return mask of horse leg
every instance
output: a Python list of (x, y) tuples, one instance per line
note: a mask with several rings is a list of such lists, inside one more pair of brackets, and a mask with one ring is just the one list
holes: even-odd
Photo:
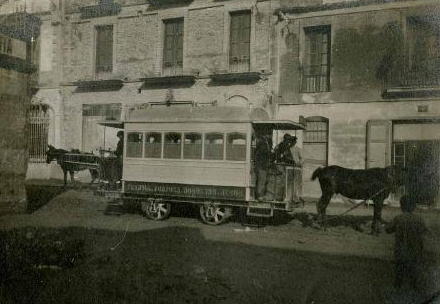
[(67, 170), (63, 170), (64, 180), (64, 185), (66, 188), (67, 184)]
[(373, 200), (374, 204), (374, 211), (372, 224), (371, 229), (372, 227), (372, 234), (375, 235), (379, 235), (380, 231), (381, 215), (381, 213), (383, 205), (383, 199), (379, 200)]
[(323, 191), (322, 195), (318, 202), (317, 202), (318, 222), (321, 226), (325, 227), (325, 221), (326, 213), (326, 209), (333, 195), (333, 192)]
[(95, 183), (94, 182), (98, 177), (98, 171), (94, 169), (89, 169), (91, 176), (91, 184)]

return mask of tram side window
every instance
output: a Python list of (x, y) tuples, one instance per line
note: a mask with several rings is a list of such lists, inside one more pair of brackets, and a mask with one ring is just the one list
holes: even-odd
[(150, 133), (146, 133), (145, 140), (145, 157), (148, 158), (161, 158), (162, 142), (162, 133), (152, 132)]
[(220, 133), (207, 133), (206, 135), (205, 133), (204, 150), (204, 159), (211, 160), (223, 160), (224, 140), (224, 135)]
[(184, 159), (201, 159), (202, 157), (202, 135), (199, 133), (187, 133), (185, 134), (184, 143)]
[(164, 148), (164, 158), (173, 159), (180, 159), (181, 157), (182, 133), (177, 133), (171, 132), (173, 133), (166, 133), (165, 135)]
[(128, 157), (137, 158), (142, 157), (142, 146), (143, 134), (141, 133), (135, 132), (131, 132), (127, 134), (127, 138), (126, 157)]
[(241, 161), (245, 161), (246, 159), (246, 134), (244, 133), (229, 133), (227, 135), (226, 160)]

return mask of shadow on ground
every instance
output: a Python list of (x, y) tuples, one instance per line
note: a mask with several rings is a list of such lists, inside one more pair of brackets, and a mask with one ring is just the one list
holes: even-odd
[(77, 228), (71, 228), (58, 230), (46, 229), (35, 230), (31, 228), (0, 232), (2, 240), (1, 272), (9, 274), (0, 281), (0, 303), (96, 303), (193, 303), (312, 303), (316, 298), (321, 303), (386, 303), (380, 288), (391, 285), (393, 268), (391, 262), (348, 256), (333, 256), (328, 254), (269, 248), (238, 243), (212, 241), (205, 239), (197, 228), (169, 227), (133, 233)]

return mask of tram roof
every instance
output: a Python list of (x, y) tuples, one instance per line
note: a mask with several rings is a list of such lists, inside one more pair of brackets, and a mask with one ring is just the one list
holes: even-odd
[(124, 123), (180, 123), (184, 122), (191, 123), (203, 122), (210, 123), (251, 123), (257, 125), (279, 130), (292, 130), (305, 129), (304, 125), (299, 123), (288, 120), (272, 120), (264, 109), (258, 108), (225, 107), (163, 107), (136, 109), (129, 112), (127, 118), (123, 121), (104, 121), (99, 123), (102, 125), (117, 128), (124, 128)]

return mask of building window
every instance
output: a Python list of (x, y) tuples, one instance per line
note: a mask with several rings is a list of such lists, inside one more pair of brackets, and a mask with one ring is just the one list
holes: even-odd
[(412, 17), (407, 19), (408, 39), (408, 71), (406, 71), (407, 82), (411, 85), (431, 85), (440, 83), (439, 75), (440, 71), (440, 23), (434, 16), (423, 16), (419, 17)]
[(326, 166), (328, 163), (328, 133), (329, 135), (328, 125), (329, 123), (327, 118), (323, 117), (307, 117), (306, 120), (306, 128), (304, 131), (303, 147), (304, 151), (307, 156), (306, 162), (311, 165), (321, 165)]
[(251, 15), (250, 11), (243, 11), (241, 12), (235, 12), (230, 15), (231, 20), (230, 29), (230, 47), (229, 58), (230, 70), (233, 72), (241, 72), (250, 70), (250, 45), (251, 23)]
[(28, 130), (29, 138), (29, 158), (30, 162), (44, 162), (46, 159), (46, 150), (48, 145), (49, 129), (50, 122), (49, 107), (46, 105), (32, 105), (30, 109), (29, 121)]
[(96, 60), (95, 65), (96, 65), (95, 69), (96, 73), (111, 73), (113, 69), (113, 25), (107, 25), (105, 26), (100, 26), (96, 27), (96, 57), (95, 55)]
[(165, 76), (182, 75), (183, 71), (183, 42), (184, 24), (184, 20), (180, 18), (181, 19), (172, 19), (164, 21), (165, 30), (164, 35), (163, 60), (163, 72)]
[(227, 135), (226, 160), (239, 161), (245, 161), (246, 159), (246, 134), (244, 133), (229, 133)]
[(331, 26), (318, 26), (316, 27), (310, 27), (304, 28), (305, 36), (305, 55), (302, 73), (302, 78), (301, 89), (303, 93), (324, 92), (330, 90), (330, 66), (331, 44)]

